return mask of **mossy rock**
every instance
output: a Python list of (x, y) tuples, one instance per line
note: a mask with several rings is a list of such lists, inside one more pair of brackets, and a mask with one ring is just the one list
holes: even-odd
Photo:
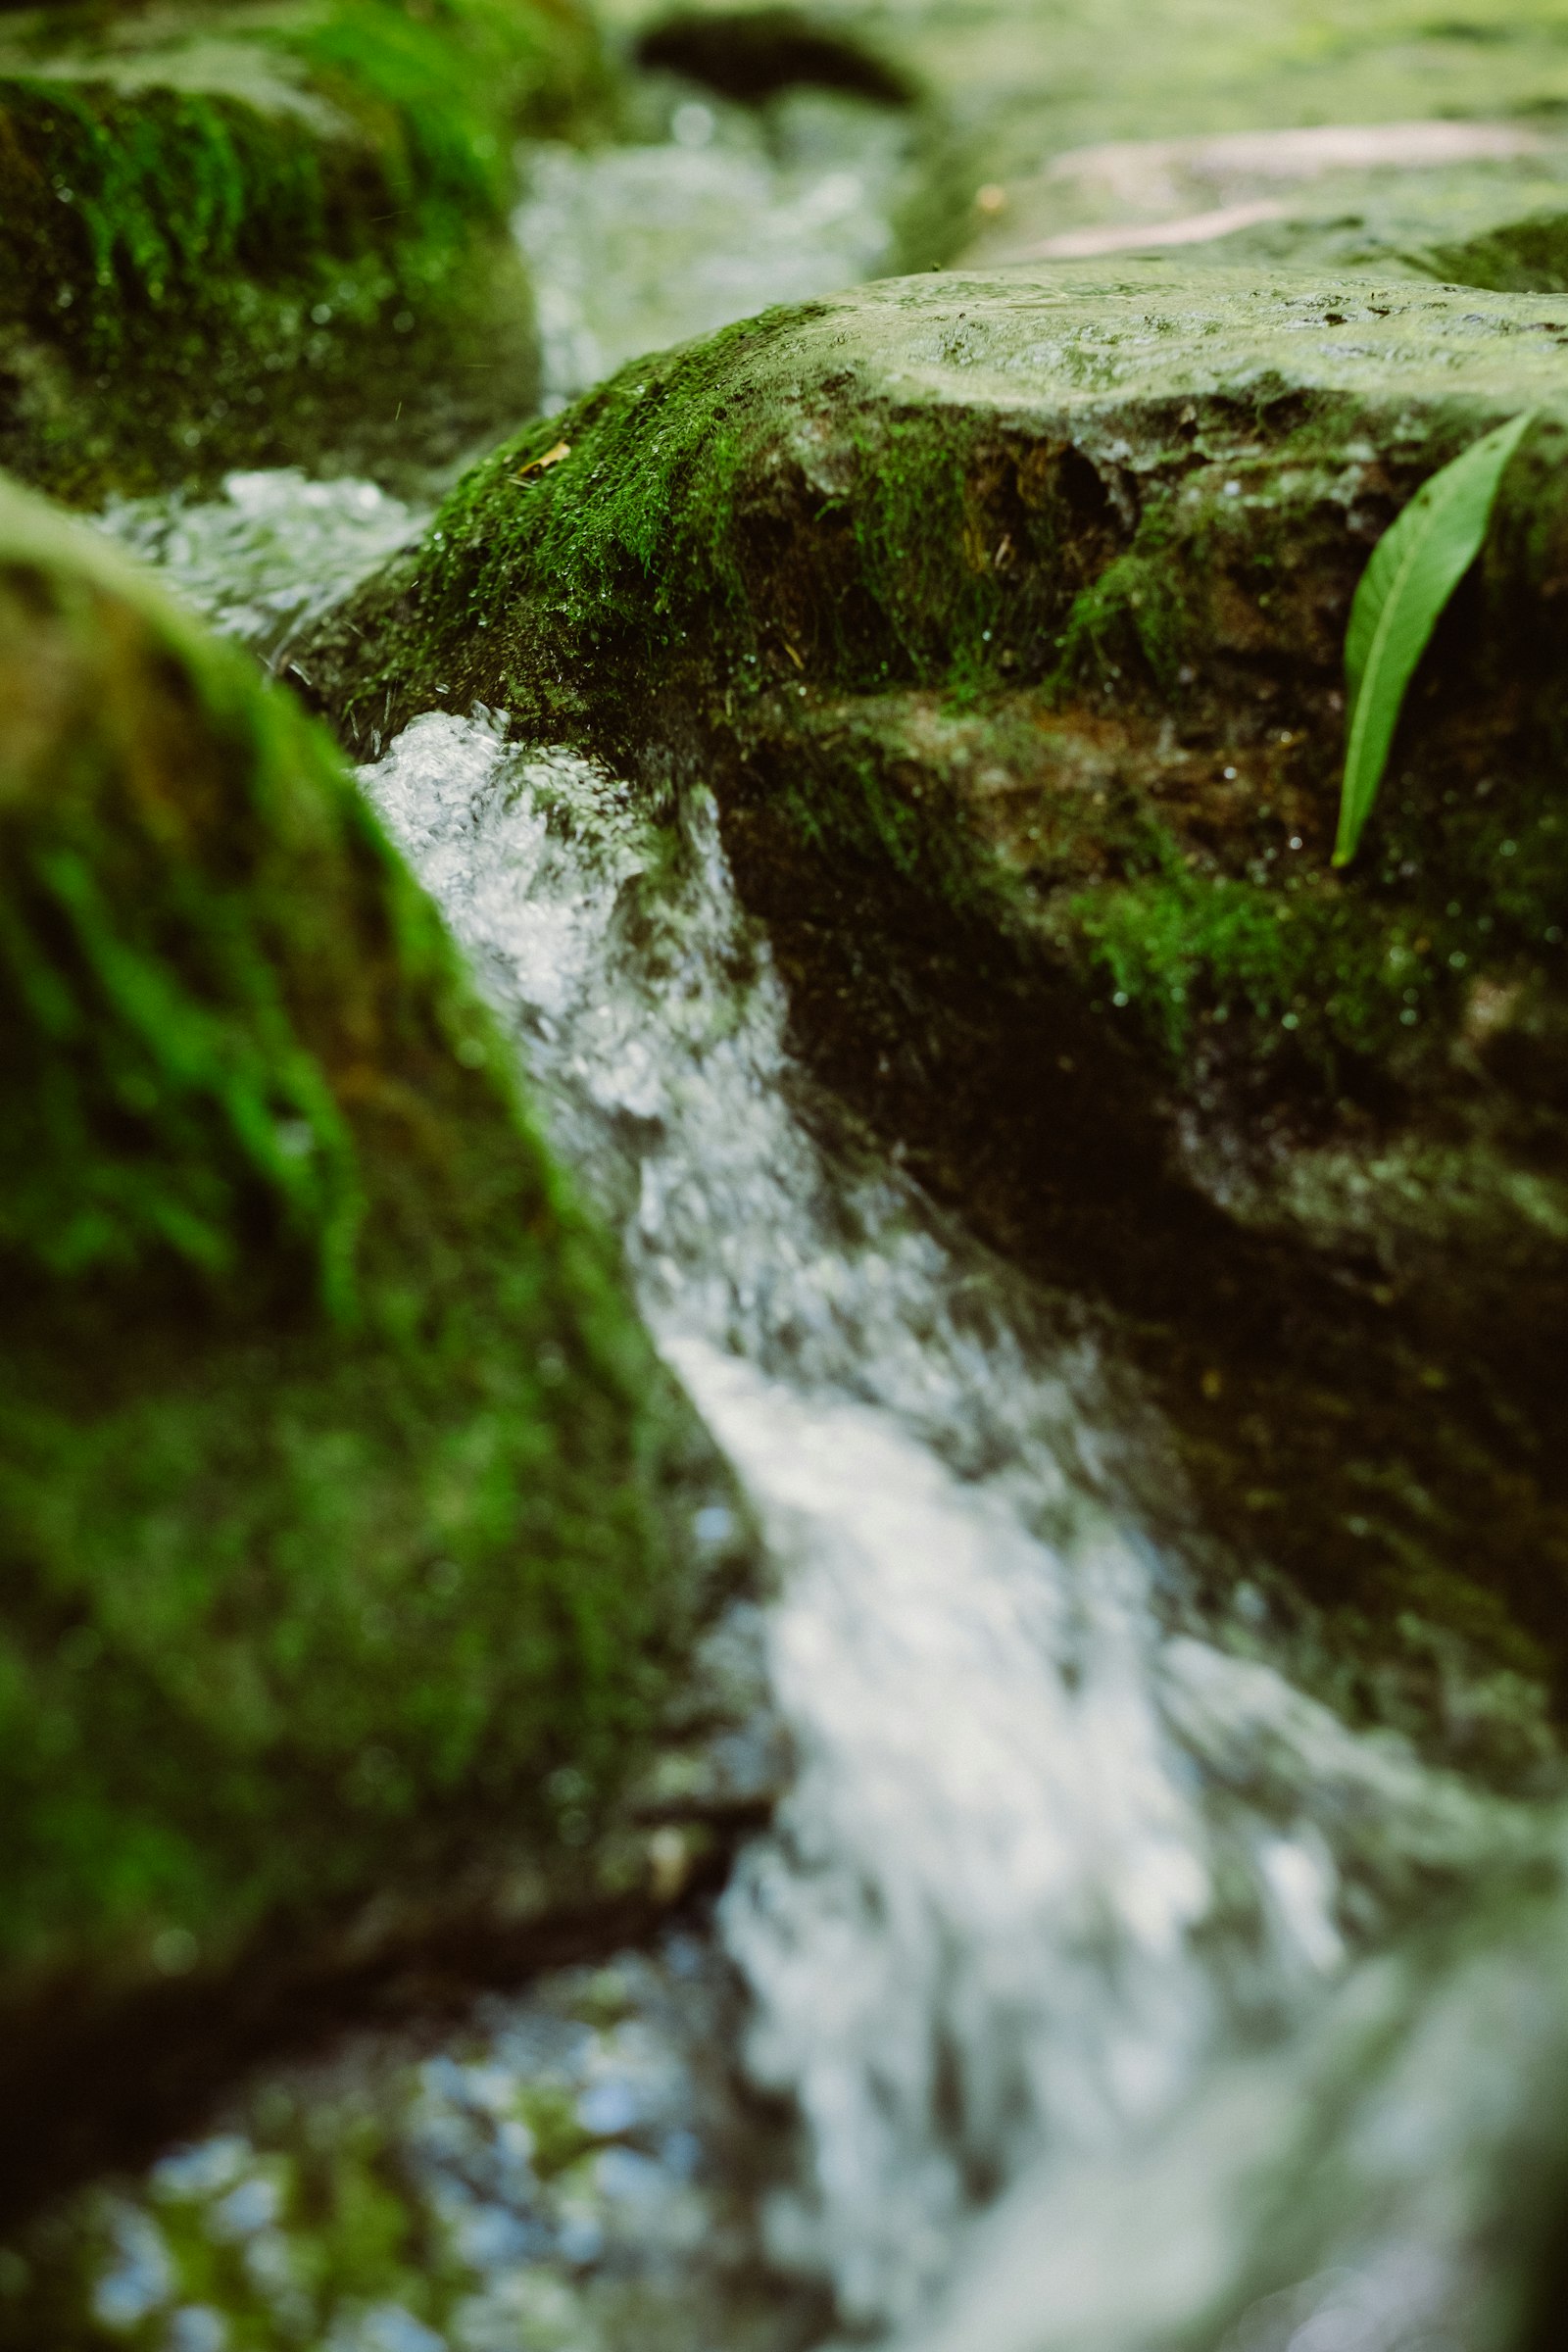
[(574, 0), (286, 0), (281, 7), (24, 12), (0, 20), (0, 465), (74, 502), (215, 475), (226, 466), (321, 461), (382, 470), (447, 460), (527, 412), (537, 359), (527, 281), (508, 229), (516, 134), (565, 129), (593, 118), (608, 86), (592, 28)]
[(374, 1983), (378, 1955), (481, 1937), (487, 1905), (518, 1921), (628, 1886), (600, 1881), (596, 1826), (665, 1721), (735, 1545), (700, 1542), (695, 1514), (728, 1494), (724, 1474), (628, 1305), (615, 1256), (549, 1157), (446, 934), (315, 721), (174, 610), (110, 548), (9, 486), (0, 491), (0, 1265), (8, 1334), (0, 1375), (0, 2206), (39, 2195), (103, 2142), (92, 2118), (114, 2108), (122, 2137), (178, 2126), (203, 2038), (254, 2052), (310, 1981)]
[[(1331, 1633), (1320, 1675), (1352, 1711), (1399, 1720), (1503, 1771), (1536, 1753), (1529, 1687), (1557, 1687), (1568, 1648), (1568, 1427), (1557, 1360), (1568, 1291), (1565, 694), (1561, 584), (1568, 556), (1562, 301), (1440, 290), (1411, 280), (1272, 280), (1152, 265), (898, 281), (757, 321), (643, 364), (486, 461), (453, 494), (422, 553), (397, 563), (301, 661), (351, 738), (368, 749), (419, 708), (486, 701), (531, 732), (590, 740), (629, 769), (673, 756), (713, 780), (742, 895), (766, 918), (793, 992), (796, 1044), (980, 1231), (1047, 1278), (1096, 1301), (1159, 1394), (1182, 1445), (1200, 1526), (1288, 1608), (1305, 1594)], [(1420, 480), (1482, 430), (1528, 406), (1539, 417), (1506, 482), (1485, 561), (1454, 602), (1418, 682), (1365, 852), (1347, 876), (1329, 870), (1343, 733), (1341, 649), (1351, 591), (1376, 538)], [(548, 439), (570, 457), (535, 471)]]

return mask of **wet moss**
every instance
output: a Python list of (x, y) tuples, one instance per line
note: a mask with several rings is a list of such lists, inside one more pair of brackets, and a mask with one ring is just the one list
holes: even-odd
[(1085, 937), (1185, 1084), (1202, 1059), (1202, 1025), (1231, 1022), (1230, 1049), (1264, 1061), (1286, 1052), (1331, 1095), (1361, 1070), (1388, 1072), (1403, 1088), (1452, 1094), (1452, 1060), (1493, 991), (1554, 986), (1568, 907), (1559, 789), (1564, 715), (1550, 601), (1565, 522), (1558, 492), (1561, 426), (1546, 420), (1504, 494), (1487, 561), (1450, 609), (1418, 680), (1395, 752), (1395, 768), (1356, 871), (1343, 881), (1324, 870), (1344, 721), (1337, 666), (1343, 617), (1364, 550), (1419, 476), (1463, 442), (1450, 426), (1413, 467), (1358, 445), (1351, 467), (1326, 466), (1292, 435), (1266, 462), (1196, 468), (1162, 511), (1145, 511), (1133, 548), (1078, 602), (1066, 635), (1060, 680), (1141, 722), (1175, 711), (1179, 738), (1147, 759), (1143, 784), (1165, 837), (1156, 868), (1123, 870), (1124, 889), (1080, 901)]
[(557, 1), (450, 0), (416, 15), (387, 0), (342, 0), (248, 20), (243, 13), (148, 26), (136, 16), (107, 27), (62, 16), (26, 18), (0, 57), (0, 196), (9, 229), (0, 270), (0, 463), (74, 500), (210, 473), (224, 464), (309, 457), (341, 440), (350, 458), (439, 458), (527, 405), (533, 367), (526, 287), (507, 234), (514, 136), (581, 122), (602, 100), (605, 79), (585, 20)]
[(1434, 274), (1452, 282), (1515, 292), (1568, 292), (1568, 213), (1543, 208), (1536, 213), (1461, 240), (1452, 240), (1430, 249), (1429, 264)]
[[(626, 1303), (613, 1254), (544, 1150), (443, 930), (313, 721), (172, 610), (107, 549), (8, 488), (0, 509), (0, 829), (5, 841), (0, 948), (7, 1345), (0, 1380), (0, 1992), (9, 2067), (49, 2100), (49, 2066), (148, 1984), (212, 1984), (266, 1945), (286, 1977), (376, 1895), (395, 1914), (487, 1855), (583, 1838), (652, 1735), (709, 1593), (691, 1519), (720, 1474)], [(0, 2149), (7, 2199), (37, 2152)]]

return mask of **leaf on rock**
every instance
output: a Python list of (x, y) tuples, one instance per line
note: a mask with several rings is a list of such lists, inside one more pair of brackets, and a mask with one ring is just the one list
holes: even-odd
[(1352, 858), (1377, 796), (1408, 681), (1450, 596), (1482, 546), (1503, 470), (1535, 416), (1529, 411), (1484, 436), (1424, 483), (1380, 541), (1357, 587), (1347, 636), (1348, 740), (1334, 865), (1343, 866)]
[(564, 462), (571, 453), (571, 445), (564, 440), (561, 440), (545, 453), (527, 463), (508, 478), (515, 484), (524, 485), (529, 478)]

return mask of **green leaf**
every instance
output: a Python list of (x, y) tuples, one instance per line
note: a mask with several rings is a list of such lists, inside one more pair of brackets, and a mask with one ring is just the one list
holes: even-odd
[(1503, 470), (1535, 416), (1530, 411), (1484, 436), (1424, 483), (1380, 541), (1357, 587), (1347, 636), (1348, 740), (1334, 865), (1343, 866), (1352, 858), (1379, 789), (1409, 679), (1450, 596), (1482, 546)]

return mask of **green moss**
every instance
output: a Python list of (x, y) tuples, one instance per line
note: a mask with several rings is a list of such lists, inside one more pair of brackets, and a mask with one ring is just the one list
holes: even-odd
[[(1385, 514), (1389, 468), (1348, 422), (1326, 459), (1322, 416), (1271, 451), (1189, 472), (1178, 488), (1147, 494), (1133, 546), (1076, 600), (1052, 691), (1183, 713), (1190, 743), (1225, 741), (1237, 789), (1220, 824), (1210, 798), (1152, 757), (1145, 767), (1162, 845), (1152, 872), (1122, 869), (1127, 887), (1077, 901), (1083, 934), (1179, 1072), (1190, 1069), (1202, 1021), (1249, 1021), (1251, 1051), (1267, 1058), (1286, 1041), (1335, 1092), (1349, 1057), (1445, 1082), (1446, 1055), (1472, 1013), (1477, 985), (1517, 985), (1533, 970), (1550, 983), (1568, 921), (1568, 870), (1558, 784), (1564, 715), (1560, 677), (1543, 627), (1543, 589), (1553, 575), (1565, 528), (1556, 469), (1561, 432), (1549, 425), (1506, 491), (1484, 570), (1467, 584), (1425, 662), (1396, 750), (1397, 776), (1356, 867), (1344, 881), (1323, 870), (1325, 822), (1335, 807), (1341, 728), (1337, 681), (1341, 616), (1362, 551), (1345, 538), (1345, 511), (1369, 489)], [(1411, 483), (1464, 440), (1450, 428), (1404, 478)], [(1226, 720), (1250, 701), (1266, 723)]]
[(1453, 282), (1505, 291), (1532, 292), (1568, 292), (1568, 218), (1561, 210), (1544, 210), (1461, 240), (1450, 239), (1430, 249), (1428, 260), (1433, 274)]
[[(14, 565), (0, 591), (0, 688), (12, 723), (10, 880), (0, 925), (13, 1017), (6, 1048), (9, 1113), (0, 1152), (0, 1247), (53, 1275), (127, 1273), (164, 1254), (218, 1282), (237, 1277), (258, 1223), (270, 1222), (315, 1265), (320, 1298), (344, 1321), (354, 1316), (353, 1257), (365, 1200), (347, 1124), (279, 987), (279, 964), (322, 956), (324, 906), (292, 902), (284, 878), (314, 847), (330, 858), (341, 848), (319, 816), (332, 763), (282, 704), (256, 696), (247, 675), (190, 630), (170, 626), (207, 743), (207, 818), (247, 837), (250, 856), (201, 886), (190, 826), (157, 790), (157, 770), (192, 761), (192, 710), (171, 707), (144, 636), (109, 627), (95, 660), (90, 648), (104, 617), (104, 593), (88, 574), (57, 578), (45, 631), (97, 673), (115, 717), (73, 744), (68, 792), (48, 769), (60, 743), (26, 674), (41, 621), (37, 574)], [(427, 915), (393, 884), (387, 906), (412, 970), (440, 968)], [(135, 742), (146, 780), (139, 807), (121, 808), (126, 743)], [(214, 758), (230, 764), (237, 788), (220, 797)], [(105, 830), (124, 828), (106, 856)]]
[[(676, 353), (634, 363), (561, 419), (530, 425), (478, 465), (451, 495), (416, 561), (394, 571), (377, 601), (397, 613), (374, 666), (360, 658), (343, 701), (349, 728), (378, 700), (397, 712), (488, 690), (515, 710), (566, 719), (575, 706), (564, 664), (588, 653), (617, 673), (682, 666), (699, 636), (708, 652), (718, 632), (729, 693), (737, 705), (792, 680), (874, 690), (890, 682), (941, 678), (952, 695), (972, 696), (1018, 660), (1039, 670), (1101, 533), (1102, 500), (1087, 470), (1062, 485), (1004, 440), (989, 416), (923, 416), (877, 401), (854, 408), (826, 465), (813, 466), (809, 443), (824, 418), (820, 396), (780, 382), (777, 358), (828, 306), (767, 313)], [(536, 463), (565, 432), (571, 457), (542, 472)], [(1075, 501), (1086, 496), (1096, 512), (1075, 531)]]
[(108, 551), (9, 491), (0, 510), (0, 1045), (8, 1341), (0, 1383), (0, 1990), (14, 2011), (68, 1966), (111, 1984), (235, 1957), (264, 1921), (293, 1920), (290, 1937), (377, 1887), (416, 1888), (496, 1839), (555, 1836), (549, 1775), (570, 1763), (573, 1818), (590, 1819), (650, 1733), (701, 1604), (688, 1514), (714, 1473), (624, 1299), (613, 1256), (542, 1149), (439, 922), (314, 724), (171, 609)]
[[(1190, 1073), (1204, 1030), (1233, 1022), (1237, 1047), (1261, 1063), (1282, 1054), (1307, 1065), (1327, 1092), (1336, 1092), (1356, 1064), (1397, 1064), (1408, 1081), (1428, 1062), (1440, 1084), (1444, 1057), (1474, 1007), (1477, 986), (1517, 985), (1532, 956), (1552, 956), (1568, 925), (1568, 881), (1552, 852), (1559, 819), (1548, 808), (1528, 830), (1547, 857), (1519, 890), (1477, 890), (1477, 865), (1458, 858), (1422, 860), (1428, 884), (1416, 904), (1334, 889), (1312, 876), (1294, 889), (1180, 869), (1077, 897), (1071, 918), (1122, 1004), (1130, 1004), (1178, 1075)], [(1412, 825), (1385, 851), (1394, 875), (1409, 860), (1396, 852), (1432, 846), (1427, 828)], [(1493, 823), (1520, 829), (1517, 813), (1501, 812)], [(1466, 891), (1470, 904), (1443, 897), (1449, 887)]]
[[(1369, 1044), (1376, 1025), (1364, 992), (1346, 990), (1321, 1006), (1315, 993), (1332, 956), (1342, 919), (1334, 908), (1300, 907), (1245, 884), (1200, 881), (1178, 870), (1166, 876), (1080, 897), (1072, 910), (1120, 1005), (1139, 1004), (1178, 1067), (1185, 1061), (1198, 1022), (1223, 1023), (1236, 1016), (1297, 1035), (1303, 1050), (1321, 1052), (1323, 1040), (1314, 1013), (1340, 1014), (1358, 1047)], [(1397, 1022), (1397, 991), (1388, 1017)]]
[[(1067, 893), (1081, 938), (1180, 1067), (1204, 1017), (1248, 1026), (1265, 1056), (1287, 1038), (1331, 1087), (1345, 1054), (1387, 1060), (1416, 1028), (1454, 1031), (1477, 974), (1543, 953), (1567, 919), (1550, 779), (1567, 706), (1539, 609), (1565, 538), (1557, 421), (1544, 421), (1509, 482), (1489, 578), (1459, 601), (1427, 667), (1405, 736), (1458, 701), (1494, 711), (1491, 729), (1466, 722), (1447, 764), (1425, 762), (1393, 788), (1369, 854), (1347, 881), (1323, 874), (1318, 854), (1338, 776), (1340, 647), (1348, 600), (1367, 549), (1400, 498), (1502, 409), (1548, 395), (1556, 318), (1473, 314), (1475, 295), (1282, 281), (1275, 291), (1150, 269), (1105, 285), (1067, 270), (1041, 283), (897, 285), (758, 320), (627, 370), (562, 419), (528, 429), (465, 478), (422, 550), (372, 592), (335, 657), (346, 725), (442, 701), (502, 703), (536, 727), (593, 729), (616, 751), (635, 747), (651, 703), (694, 678), (715, 722), (745, 738), (835, 697), (935, 687), (953, 711), (1009, 707), (1022, 687), (1124, 730), (1142, 819), (1122, 849), (1083, 832), (1052, 859), (1015, 855), (1060, 922)], [(951, 798), (901, 799), (862, 725), (848, 730), (836, 784), (818, 766), (791, 804), (804, 842), (818, 855), (883, 853), (906, 876), (924, 859), (950, 890), (977, 860), (951, 849)], [(1512, 678), (1491, 648), (1531, 646)], [(570, 443), (565, 462), (535, 470), (552, 438)]]
[(446, 0), (416, 16), (389, 0), (339, 0), (249, 22), (244, 14), (183, 22), (158, 39), (98, 28), (86, 38), (66, 20), (46, 20), (0, 61), (0, 198), (9, 227), (0, 272), (0, 461), (77, 499), (214, 469), (216, 465), (318, 449), (337, 434), (366, 447), (440, 452), (525, 402), (529, 368), (526, 293), (506, 233), (516, 132), (560, 128), (594, 108), (604, 83), (584, 19), (553, 1)]

